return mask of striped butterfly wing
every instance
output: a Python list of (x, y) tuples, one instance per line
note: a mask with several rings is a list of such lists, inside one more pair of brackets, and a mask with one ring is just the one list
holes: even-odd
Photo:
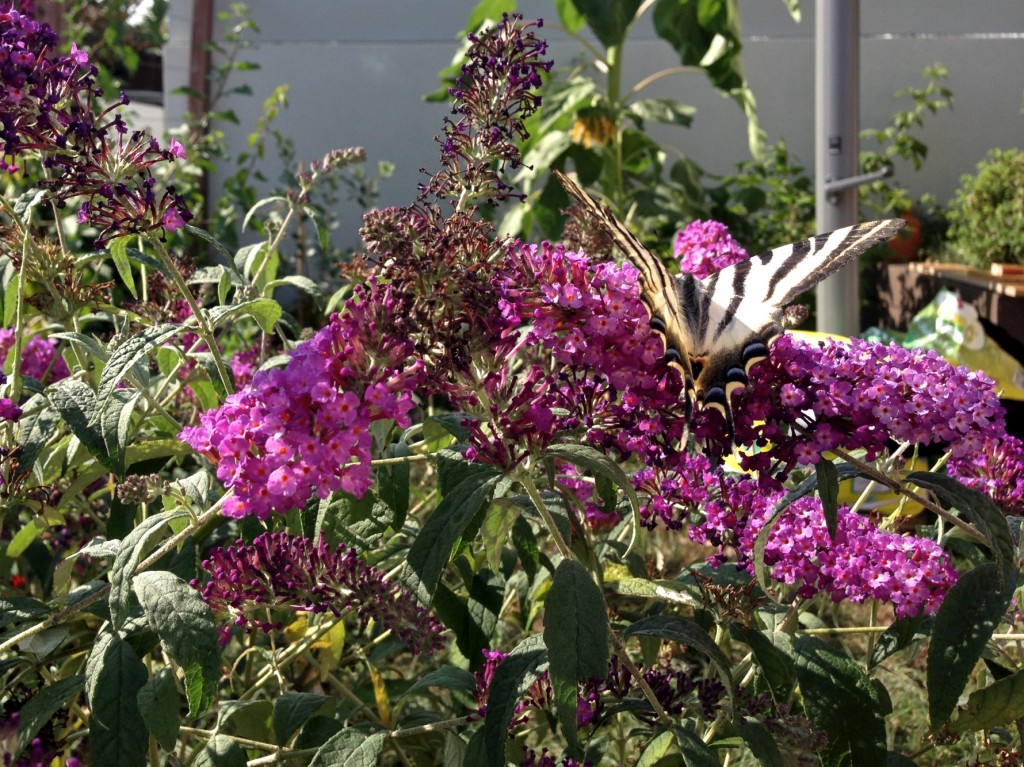
[(731, 394), (746, 385), (750, 367), (768, 356), (770, 344), (783, 331), (779, 320), (783, 309), (802, 293), (841, 268), (872, 245), (893, 236), (904, 224), (900, 219), (868, 222), (780, 247), (725, 268), (701, 281), (689, 274), (671, 275), (658, 257), (650, 252), (618, 221), (569, 177), (554, 169), (557, 178), (595, 221), (599, 222), (641, 274), (641, 295), (650, 313), (652, 328), (664, 337), (668, 361), (684, 374), (688, 410), (692, 403), (721, 410), (732, 430)]
[(836, 272), (872, 245), (890, 238), (905, 224), (900, 218), (859, 224), (779, 247), (723, 269), (702, 281), (692, 300), (682, 302), (695, 334), (690, 358), (699, 369), (695, 383), (698, 402), (721, 410), (731, 426), (731, 394), (747, 384), (750, 367), (768, 356), (769, 345), (783, 330), (779, 321), (783, 310), (802, 293)]
[(572, 179), (556, 168), (551, 171), (567, 191), (579, 204), (590, 218), (600, 225), (628, 259), (641, 273), (641, 298), (650, 316), (652, 329), (662, 337), (666, 349), (665, 356), (669, 365), (678, 369), (684, 379), (688, 414), (694, 402), (694, 377), (689, 354), (693, 339), (690, 328), (685, 325), (687, 315), (683, 308), (684, 295), (677, 281), (687, 278), (694, 290), (700, 290), (698, 281), (688, 275), (673, 276), (666, 268), (660, 258), (643, 246), (636, 237), (603, 206), (596, 201)]

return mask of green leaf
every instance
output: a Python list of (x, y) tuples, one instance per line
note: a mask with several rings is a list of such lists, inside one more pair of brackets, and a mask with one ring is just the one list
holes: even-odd
[(128, 617), (130, 593), (130, 582), (151, 538), (159, 531), (163, 524), (187, 514), (184, 510), (160, 513), (149, 517), (132, 530), (124, 539), (111, 567), (109, 603), (112, 622), (115, 628), (122, 628)]
[(78, 675), (59, 680), (39, 690), (21, 708), (17, 731), (18, 741), (16, 750), (10, 757), (16, 762), (20, 754), (47, 722), (61, 709), (78, 695), (85, 686), (85, 677)]
[(192, 763), (191, 767), (245, 767), (247, 763), (247, 757), (245, 751), (231, 738), (226, 735), (219, 733), (208, 741)]
[(490, 500), (500, 476), (495, 470), (470, 464), (473, 468), (454, 488), (447, 492), (411, 546), (407, 560), (429, 594), (433, 595), (455, 544), (478, 515), (483, 511)]
[(309, 763), (309, 767), (376, 767), (379, 756), (388, 737), (386, 732), (378, 732), (368, 736), (365, 732), (350, 728), (342, 731), (332, 737), (320, 747)]
[(138, 298), (131, 266), (127, 254), (128, 236), (120, 237), (110, 242), (108, 249), (117, 270), (122, 280), (130, 292), (133, 298)]
[(923, 616), (916, 616), (898, 620), (891, 624), (875, 643), (870, 662), (870, 668), (875, 666), (891, 655), (908, 646), (913, 642), (924, 640), (930, 635), (934, 620)]
[(212, 611), (196, 590), (172, 573), (164, 571), (147, 571), (136, 576), (133, 585), (151, 628), (156, 631), (169, 655), (194, 679), (198, 676), (202, 681), (198, 690), (188, 689), (190, 716), (197, 716), (206, 710), (215, 695), (220, 675), (220, 645)]
[(281, 319), (283, 312), (281, 306), (277, 301), (267, 298), (260, 298), (226, 306), (213, 307), (208, 313), (211, 325), (217, 327), (239, 314), (249, 315), (254, 318), (262, 330), (267, 333), (272, 333), (277, 322)]
[(797, 637), (793, 644), (796, 657), (796, 672), (807, 715), (816, 726), (829, 734), (829, 745), (822, 757), (822, 766), (829, 767), (844, 765), (882, 765), (886, 758), (885, 708), (871, 682), (857, 663), (844, 654), (840, 654), (812, 637)]
[(173, 671), (168, 667), (164, 667), (155, 675), (147, 681), (137, 694), (137, 701), (139, 710), (147, 729), (168, 753), (174, 750), (177, 740), (181, 722), (179, 697), (175, 684)]
[(9, 597), (0, 600), (0, 628), (28, 620), (42, 619), (50, 613), (50, 608), (44, 603), (28, 597)]
[(624, 40), (627, 31), (641, 3), (640, 0), (573, 0), (576, 9), (585, 17), (588, 24), (602, 44), (607, 47), (616, 46)]
[[(498, 666), (493, 676), (489, 690), (484, 724), (477, 734), (482, 744), (487, 766), (504, 767), (504, 745), (508, 737), (508, 729), (518, 703), (534, 683), (548, 667), (547, 651), (540, 635), (532, 635), (520, 642)], [(474, 745), (471, 740), (471, 754)], [(474, 742), (479, 739), (474, 735)]]
[[(378, 497), (394, 511), (395, 517), (392, 527), (398, 531), (404, 525), (409, 506), (410, 463), (399, 463), (382, 465), (376, 469)], [(387, 458), (401, 458), (408, 457), (410, 453), (408, 444), (402, 440), (388, 445)]]
[(555, 571), (551, 587), (545, 599), (544, 643), (548, 650), (550, 676), (554, 689), (558, 716), (568, 741), (578, 748), (577, 727), (578, 683), (590, 677), (606, 677), (608, 673), (609, 653), (609, 633), (607, 611), (601, 591), (585, 567), (573, 559), (563, 559)]
[(687, 128), (691, 123), (696, 110), (694, 107), (682, 104), (671, 99), (651, 99), (641, 99), (630, 105), (629, 112), (640, 121), (652, 121), (679, 125)]
[(684, 758), (686, 767), (720, 767), (721, 762), (708, 745), (704, 743), (699, 736), (687, 727), (677, 725), (672, 727), (672, 731), (675, 736), (676, 742)]
[(267, 283), (266, 290), (272, 290), (281, 286), (291, 286), (303, 291), (310, 295), (319, 302), (323, 299), (324, 295), (321, 286), (309, 278), (302, 275), (287, 275)]
[(104, 407), (118, 384), (122, 382), (134, 365), (144, 358), (154, 349), (172, 338), (181, 331), (181, 326), (177, 324), (164, 323), (144, 330), (124, 340), (111, 354), (101, 374), (97, 395), (100, 407)]
[(1011, 675), (998, 680), (986, 687), (972, 692), (966, 704), (955, 721), (951, 723), (950, 729), (955, 733), (984, 730), (1007, 724), (1024, 717), (1024, 671), (1019, 671)]
[(286, 692), (275, 700), (273, 718), (273, 728), (277, 743), (282, 745), (287, 743), (295, 732), (320, 710), (329, 699), (325, 696), (310, 693)]
[(636, 762), (636, 767), (658, 767), (662, 760), (679, 754), (675, 734), (670, 731), (663, 731), (653, 738), (645, 745)]
[(624, 633), (624, 637), (634, 636), (652, 636), (686, 645), (707, 655), (714, 666), (715, 665), (731, 699), (735, 696), (735, 689), (731, 674), (730, 662), (708, 633), (695, 622), (682, 616), (662, 615), (655, 615), (639, 620), (628, 627)]
[(31, 470), (46, 444), (53, 438), (60, 420), (59, 415), (49, 407), (47, 398), (40, 394), (35, 394), (23, 406), (24, 414), (18, 424), (18, 444), (22, 446), (18, 458), (21, 471)]
[(837, 528), (839, 485), (838, 471), (833, 463), (825, 458), (821, 458), (816, 465), (816, 473), (818, 493), (821, 501), (825, 520), (830, 539), (834, 540)]
[(86, 689), (91, 713), (89, 725), (89, 742), (91, 763), (122, 767), (144, 767), (146, 750), (148, 745), (148, 732), (140, 712), (137, 697), (147, 680), (146, 668), (129, 644), (114, 631), (107, 631), (100, 634), (86, 662)]
[(749, 716), (734, 719), (734, 725), (748, 747), (762, 767), (785, 767), (785, 763), (773, 736), (761, 722)]
[(476, 681), (474, 675), (468, 671), (454, 666), (444, 666), (435, 670), (418, 680), (403, 693), (403, 697), (425, 690), (431, 687), (439, 687), (445, 689), (456, 690), (471, 694), (476, 690)]
[(966, 684), (989, 639), (1005, 613), (1012, 595), (1012, 590), (1006, 588), (1003, 577), (995, 564), (986, 562), (964, 573), (946, 595), (935, 617), (927, 659), (927, 682), (930, 722), (933, 729), (938, 729), (949, 719)]
[(932, 492), (938, 497), (944, 506), (956, 508), (966, 520), (972, 523), (985, 538), (992, 553), (998, 571), (1005, 584), (1016, 578), (1015, 557), (1016, 548), (1005, 514), (988, 496), (964, 485), (952, 477), (932, 472), (914, 472), (906, 476), (906, 480)]
[(122, 390), (116, 390), (108, 401), (101, 417), (101, 430), (107, 456), (106, 467), (119, 478), (123, 479), (126, 470), (125, 461), (128, 434), (133, 412), (141, 393)]
[(438, 584), (434, 594), (433, 607), (439, 618), (454, 633), (458, 649), (466, 658), (475, 659), (481, 658), (481, 652), (489, 647), (489, 641), (497, 620), (497, 612), (501, 607), (499, 595), (498, 605), (487, 605), (469, 596), (462, 596), (449, 589), (443, 582)]
[(66, 378), (50, 386), (45, 392), (51, 405), (59, 414), (86, 449), (106, 467), (110, 469), (106, 446), (98, 422), (96, 397), (91, 387), (83, 381), (71, 378)]

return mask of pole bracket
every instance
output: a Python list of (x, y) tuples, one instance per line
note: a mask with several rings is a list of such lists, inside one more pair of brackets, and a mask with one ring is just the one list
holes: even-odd
[(834, 205), (839, 203), (839, 195), (842, 191), (889, 177), (893, 175), (893, 167), (887, 164), (878, 170), (870, 173), (856, 175), (836, 180), (826, 178), (824, 186), (824, 192), (829, 203)]

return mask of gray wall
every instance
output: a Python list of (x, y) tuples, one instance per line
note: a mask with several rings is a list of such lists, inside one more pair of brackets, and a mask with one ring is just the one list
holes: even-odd
[[(290, 107), (276, 125), (295, 140), (299, 160), (315, 160), (334, 147), (365, 146), (371, 163), (392, 160), (397, 171), (382, 187), (382, 204), (405, 204), (413, 198), (422, 168), (434, 169), (438, 152), (434, 140), (448, 107), (424, 103), (421, 97), (439, 87), (436, 73), (450, 63), (458, 42), (456, 36), (474, 2), (467, 0), (249, 0), (252, 17), (261, 27), (257, 48), (246, 53), (261, 69), (238, 76), (253, 87), (254, 95), (230, 101), (242, 126), (222, 126), (233, 144), (241, 148), (260, 114), (262, 102), (278, 84), (290, 84)], [(897, 177), (916, 194), (930, 192), (946, 202), (956, 189), (961, 174), (969, 172), (991, 147), (1024, 146), (1024, 0), (861, 0), (862, 127), (883, 127), (896, 108), (909, 108), (909, 99), (894, 100), (894, 90), (922, 84), (921, 68), (937, 61), (947, 65), (956, 106), (928, 119), (921, 136), (930, 148), (929, 158), (921, 171), (897, 167)], [(745, 41), (744, 62), (770, 142), (782, 138), (813, 173), (814, 1), (804, 0), (804, 21), (793, 23), (780, 0), (741, 0)], [(726, 173), (748, 156), (745, 117), (733, 102), (722, 98), (700, 74), (681, 74), (659, 80), (647, 93), (692, 104), (698, 111), (691, 129), (655, 127), (655, 138), (689, 155), (711, 172)], [(625, 85), (631, 85), (651, 72), (679, 63), (670, 49), (655, 36), (647, 18), (634, 29), (625, 47)], [(165, 55), (165, 88), (171, 90), (187, 81), (191, 2), (176, 0), (171, 5), (171, 40)], [(580, 48), (550, 24), (544, 28), (556, 66), (567, 66)], [(527, 17), (556, 18), (551, 0), (524, 0), (518, 4)], [(339, 244), (356, 246), (360, 212), (353, 210), (345, 214)], [(185, 107), (184, 98), (167, 94), (166, 126), (179, 124)]]

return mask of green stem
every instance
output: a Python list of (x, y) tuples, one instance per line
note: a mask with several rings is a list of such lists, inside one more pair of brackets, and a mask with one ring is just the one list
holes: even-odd
[(528, 470), (517, 473), (516, 478), (524, 488), (527, 494), (540, 514), (558, 550), (563, 557), (569, 559), (573, 558), (571, 549), (560, 533), (554, 518), (544, 502)]
[(216, 368), (227, 393), (232, 393), (234, 389), (231, 377), (225, 364), (215, 337), (204, 310), (199, 306), (180, 271), (174, 263), (163, 244), (156, 237), (149, 237), (149, 241), (154, 247), (160, 260), (170, 274), (175, 285), (188, 304), (196, 320), (196, 331), (204, 340), (213, 356)]

